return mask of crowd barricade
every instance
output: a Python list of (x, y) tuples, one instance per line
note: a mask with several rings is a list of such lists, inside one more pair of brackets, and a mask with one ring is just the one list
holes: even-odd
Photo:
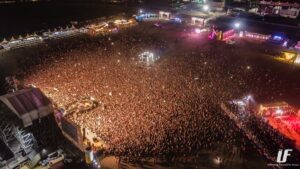
[(247, 38), (259, 40), (268, 40), (271, 36), (272, 35), (267, 35), (256, 33), (245, 31), (244, 33), (244, 37)]

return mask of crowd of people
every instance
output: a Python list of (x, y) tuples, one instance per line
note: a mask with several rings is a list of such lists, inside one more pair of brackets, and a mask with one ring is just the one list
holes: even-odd
[[(214, 149), (218, 143), (225, 144), (230, 151), (232, 145), (240, 146), (244, 153), (251, 147), (251, 143), (234, 124), (222, 111), (218, 105), (223, 101), (229, 100), (246, 91), (261, 91), (260, 87), (268, 86), (269, 90), (264, 93), (271, 94), (273, 89), (278, 89), (276, 85), (284, 83), (272, 83), (278, 79), (271, 77), (270, 69), (261, 67), (257, 74), (247, 59), (241, 58), (240, 53), (233, 48), (226, 45), (213, 42), (209, 42), (205, 44), (199, 43), (171, 30), (165, 30), (145, 24), (117, 34), (103, 37), (85, 39), (75, 48), (62, 47), (61, 49), (44, 54), (37, 65), (30, 68), (24, 75), (24, 82), (40, 88), (59, 108), (85, 97), (93, 97), (100, 103), (98, 107), (92, 110), (69, 117), (73, 122), (94, 132), (109, 145), (106, 153), (123, 156), (138, 157), (152, 156), (167, 157), (179, 155), (187, 156), (198, 152), (203, 149)], [(160, 60), (149, 66), (139, 62), (138, 55), (145, 51), (152, 51), (161, 55)]]
[[(287, 147), (296, 147), (294, 142), (283, 135), (277, 130), (273, 128), (269, 125), (267, 121), (267, 117), (257, 115), (257, 109), (253, 109), (253, 107), (248, 105), (253, 104), (248, 102), (244, 105), (240, 105), (232, 103), (227, 103), (226, 105), (229, 109), (231, 113), (233, 113), (237, 120), (241, 125), (241, 127), (246, 134), (256, 143), (256, 147), (258, 151), (272, 161), (275, 161), (275, 157), (277, 157), (278, 149), (284, 149)], [(288, 161), (296, 164), (300, 162), (299, 157), (300, 154), (296, 152), (293, 153), (293, 157)], [(253, 103), (253, 100), (249, 101)]]

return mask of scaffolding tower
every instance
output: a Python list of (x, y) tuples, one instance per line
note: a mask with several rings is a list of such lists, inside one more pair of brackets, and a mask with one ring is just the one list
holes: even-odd
[(10, 112), (11, 111), (4, 107), (6, 106), (1, 105), (0, 108), (0, 138), (13, 154), (13, 158), (9, 159), (2, 159), (1, 163), (0, 164), (3, 164), (3, 166), (0, 165), (0, 169), (13, 168), (17, 168), (21, 165), (28, 161), (30, 158), (37, 154), (36, 151), (38, 147), (36, 143), (36, 141), (32, 133), (31, 133), (25, 128), (22, 127), (22, 123), (18, 118), (17, 116)]

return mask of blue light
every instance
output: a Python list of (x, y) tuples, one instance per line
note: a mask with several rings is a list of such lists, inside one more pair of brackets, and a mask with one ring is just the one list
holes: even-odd
[(278, 35), (274, 35), (276, 36), (273, 36), (273, 40), (278, 40), (279, 41), (283, 40), (283, 37)]
[(180, 18), (176, 17), (175, 20), (177, 22), (182, 22), (182, 20)]

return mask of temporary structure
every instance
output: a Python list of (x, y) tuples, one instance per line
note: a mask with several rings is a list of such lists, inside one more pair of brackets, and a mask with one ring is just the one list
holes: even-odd
[(44, 95), (40, 89), (36, 88), (26, 88), (28, 89), (23, 89), (16, 92), (0, 96), (0, 101), (1, 101), (14, 113), (23, 121), (24, 127), (30, 126), (34, 120), (36, 120), (46, 116), (50, 114), (54, 111), (52, 105), (52, 104), (48, 98)]

